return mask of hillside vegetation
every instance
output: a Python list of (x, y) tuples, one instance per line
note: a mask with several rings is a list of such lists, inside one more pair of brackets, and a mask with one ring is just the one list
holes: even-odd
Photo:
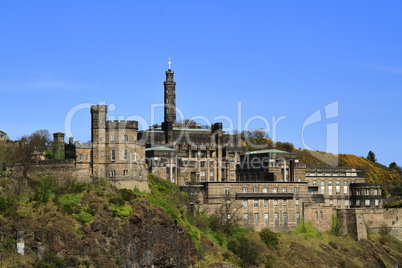
[[(319, 232), (309, 224), (305, 225), (290, 233), (277, 234), (267, 229), (257, 232), (237, 226), (235, 221), (230, 224), (220, 214), (208, 216), (199, 208), (189, 214), (187, 207), (189, 200), (188, 195), (180, 191), (179, 187), (163, 179), (150, 175), (149, 182), (151, 193), (144, 193), (137, 190), (117, 190), (103, 181), (86, 184), (78, 184), (73, 181), (60, 181), (49, 176), (23, 181), (12, 179), (2, 179), (0, 190), (0, 243), (1, 267), (209, 267), (311, 267), (392, 267), (397, 263), (402, 263), (402, 242), (387, 235), (370, 234), (369, 239), (357, 242), (348, 237), (341, 237)], [(17, 231), (23, 231), (25, 238), (25, 256), (16, 255)]]

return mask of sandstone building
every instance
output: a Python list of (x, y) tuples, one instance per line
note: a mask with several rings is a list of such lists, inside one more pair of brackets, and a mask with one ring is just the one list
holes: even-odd
[[(355, 167), (321, 168), (312, 168), (299, 161), (297, 154), (274, 149), (245, 152), (239, 134), (224, 133), (222, 123), (216, 123), (204, 128), (192, 121), (176, 122), (176, 84), (173, 71), (169, 67), (164, 84), (164, 122), (144, 130), (139, 130), (137, 121), (107, 121), (107, 105), (93, 105), (90, 110), (91, 116), (91, 143), (79, 143), (71, 138), (65, 143), (64, 133), (54, 133), (53, 144), (63, 157), (52, 162), (42, 161), (41, 165), (36, 165), (36, 171), (42, 173), (54, 171), (69, 170), (73, 176), (80, 180), (88, 180), (88, 178), (104, 178), (112, 182), (119, 188), (139, 188), (147, 191), (147, 174), (152, 173), (181, 186), (182, 190), (190, 194), (190, 206), (200, 206), (210, 213), (226, 213), (224, 217), (239, 217), (243, 226), (252, 226), (257, 230), (268, 228), (278, 231), (286, 231), (295, 228), (302, 218), (313, 221), (320, 230), (329, 230), (332, 215), (338, 215), (348, 227), (352, 221), (356, 224), (367, 218), (373, 223), (372, 228), (379, 228), (381, 219), (385, 221), (391, 220), (402, 226), (397, 217), (402, 217), (400, 211), (387, 211), (382, 209), (383, 204), (381, 186), (375, 183), (365, 183), (365, 178), (358, 175), (359, 171)], [(357, 235), (357, 227), (349, 230)], [(383, 215), (377, 217), (371, 215)]]

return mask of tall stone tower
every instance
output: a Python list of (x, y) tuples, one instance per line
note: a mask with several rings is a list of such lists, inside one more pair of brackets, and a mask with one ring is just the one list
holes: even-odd
[(106, 127), (107, 105), (91, 105), (91, 128), (92, 152), (92, 175), (100, 177), (105, 177), (105, 172), (106, 150)]
[(175, 90), (176, 82), (174, 82), (173, 77), (174, 72), (171, 70), (170, 65), (171, 63), (169, 59), (169, 68), (166, 72), (166, 81), (164, 81), (164, 121), (162, 124), (162, 129), (165, 134), (165, 143), (171, 145), (172, 145), (173, 141), (173, 127), (176, 122), (176, 97)]
[(169, 68), (166, 72), (166, 81), (164, 81), (164, 122), (170, 122), (173, 124), (177, 123), (176, 122), (176, 97), (175, 90), (176, 82), (174, 82), (173, 77), (174, 72)]

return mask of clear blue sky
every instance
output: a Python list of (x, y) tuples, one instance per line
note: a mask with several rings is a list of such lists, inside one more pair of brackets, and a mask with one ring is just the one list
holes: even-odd
[[(141, 119), (144, 125), (151, 123), (151, 105), (163, 102), (163, 84), (168, 58), (172, 59), (177, 85), (177, 104), (187, 118), (204, 115), (211, 123), (217, 115), (231, 117), (236, 129), (244, 127), (246, 121), (254, 116), (267, 119), (271, 132), (277, 141), (288, 141), (303, 149), (302, 126), (313, 112), (321, 111), (322, 120), (305, 127), (304, 143), (314, 150), (326, 150), (327, 124), (338, 124), (338, 152), (366, 156), (369, 150), (375, 151), (378, 161), (387, 165), (393, 161), (402, 166), (402, 29), (402, 1), (181, 1), (0, 1), (0, 112), (0, 129), (8, 133), (12, 140), (39, 129), (47, 129), (51, 132), (66, 131), (64, 125), (66, 116), (73, 107), (78, 108), (72, 119), (72, 128), (75, 138), (83, 142), (90, 140), (90, 114), (88, 109), (78, 109), (89, 103), (114, 104), (115, 110), (109, 114), (116, 117)], [(325, 118), (325, 106), (338, 100), (338, 112), (333, 113), (333, 118)], [(157, 107), (154, 121), (158, 123), (163, 120), (163, 110)], [(273, 117), (287, 117), (277, 123), (276, 131), (272, 133)], [(249, 127), (264, 127), (261, 120), (254, 120)], [(241, 102), (241, 123), (238, 119), (238, 102)]]

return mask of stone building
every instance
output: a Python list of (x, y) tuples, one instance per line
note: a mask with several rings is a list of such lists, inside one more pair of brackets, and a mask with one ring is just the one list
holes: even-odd
[(9, 139), (8, 135), (6, 135), (8, 134), (0, 130), (0, 141), (5, 141)]
[(236, 181), (236, 164), (240, 161), (240, 156), (244, 151), (241, 144), (241, 135), (225, 133), (222, 129), (222, 123), (216, 123), (209, 127), (203, 129), (197, 124), (193, 122), (188, 122), (180, 123), (176, 122), (176, 83), (173, 78), (173, 72), (170, 68), (166, 73), (166, 80), (164, 83), (164, 122), (160, 125), (155, 125), (147, 130), (139, 131), (139, 135), (138, 139), (144, 142), (145, 146), (146, 158), (149, 172), (168, 179), (173, 183), (181, 185), (188, 183), (211, 181)]

